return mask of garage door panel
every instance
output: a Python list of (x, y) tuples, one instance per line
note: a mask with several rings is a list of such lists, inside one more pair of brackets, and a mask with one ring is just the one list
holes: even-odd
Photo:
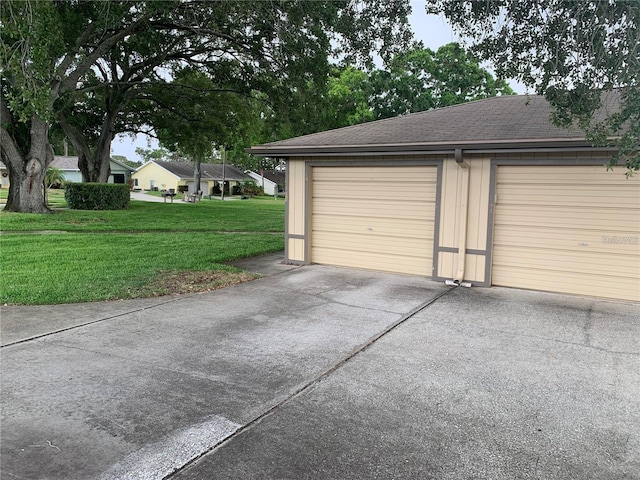
[(432, 276), (433, 239), (435, 222), (437, 168), (432, 166), (314, 167), (312, 171), (312, 199), (311, 262)]
[(572, 204), (584, 207), (613, 208), (623, 205), (628, 196), (633, 193), (633, 189), (598, 185), (591, 185), (588, 190), (583, 186), (579, 189), (573, 189), (564, 185), (553, 188), (537, 185), (535, 190), (531, 189), (532, 185), (518, 185), (501, 188), (498, 196), (499, 202), (514, 205), (536, 205), (547, 206)]
[(314, 232), (342, 232), (348, 234), (365, 234), (370, 236), (371, 234), (389, 236), (401, 238), (417, 238), (422, 239), (429, 238), (433, 228), (433, 221), (397, 218), (395, 219), (386, 219), (385, 223), (373, 219), (351, 216), (333, 218), (328, 215), (317, 215), (314, 221)]
[(435, 218), (435, 201), (431, 202), (427, 201), (409, 203), (395, 199), (386, 201), (378, 199), (373, 199), (369, 201), (364, 199), (349, 199), (348, 201), (344, 198), (331, 199), (314, 197), (314, 214), (326, 215), (332, 217), (339, 216), (362, 217), (389, 218), (422, 219), (427, 219), (431, 220)]
[(592, 184), (601, 185), (605, 184), (612, 185), (625, 185), (626, 179), (623, 175), (619, 176), (615, 175), (602, 176), (605, 169), (603, 161), (603, 165), (582, 166), (568, 165), (561, 165), (539, 166), (534, 165), (526, 166), (509, 166), (501, 167), (497, 173), (497, 179), (499, 183), (504, 183), (512, 185), (517, 184), (535, 184), (546, 185), (550, 184), (579, 185), (587, 185)]
[(397, 237), (375, 236), (370, 236), (358, 234), (352, 234), (328, 232), (318, 232), (314, 234), (314, 247), (325, 248), (330, 248), (340, 242), (348, 247), (343, 248), (342, 251), (359, 252), (382, 252), (388, 255), (407, 256), (429, 258), (432, 256), (433, 246), (433, 242), (426, 242), (420, 238), (405, 238), (399, 241)]
[(336, 265), (357, 268), (371, 269), (390, 272), (395, 272), (419, 275), (430, 275), (432, 268), (432, 260), (429, 258), (417, 258), (409, 256), (402, 256), (390, 255), (378, 252), (374, 254), (368, 253), (349, 251), (342, 251), (333, 248), (327, 249), (318, 247), (314, 249), (314, 263)]
[(314, 168), (313, 178), (315, 183), (331, 182), (344, 183), (370, 182), (381, 183), (387, 183), (395, 181), (404, 182), (416, 182), (426, 184), (435, 183), (437, 179), (437, 174), (435, 167), (413, 166), (404, 166), (401, 171), (394, 167), (344, 167), (320, 167)]
[(627, 179), (622, 172), (608, 172), (602, 167), (566, 166), (498, 166), (497, 176), (492, 261), (492, 284), (498, 285), (640, 301), (640, 178)]
[(518, 225), (527, 227), (532, 226), (536, 227), (555, 226), (578, 229), (596, 229), (604, 231), (611, 230), (625, 232), (629, 231), (629, 226), (639, 221), (637, 214), (632, 208), (628, 209), (618, 206), (614, 209), (595, 207), (572, 207), (550, 206), (541, 210), (540, 205), (507, 205), (501, 204), (496, 206), (496, 226), (505, 226)]
[(315, 183), (316, 187), (321, 189), (323, 198), (335, 198), (339, 199), (344, 198), (345, 190), (349, 190), (349, 196), (358, 198), (378, 200), (390, 197), (407, 198), (407, 197), (424, 199), (425, 198), (434, 200), (436, 192), (436, 184), (426, 184), (419, 182), (402, 182), (402, 184), (383, 182), (375, 183), (358, 181), (357, 183), (353, 182), (346, 184), (342, 183), (332, 182), (325, 184)]
[(625, 284), (616, 281), (616, 277), (603, 276), (601, 280), (594, 281), (593, 276), (568, 273), (553, 284), (551, 289), (546, 273), (542, 271), (532, 271), (525, 277), (520, 277), (517, 282), (513, 282), (513, 278), (521, 272), (516, 268), (504, 267), (500, 272), (494, 284), (502, 286), (573, 294), (624, 300), (637, 300), (638, 291), (636, 286), (630, 282)]
[(628, 231), (596, 230), (565, 228), (561, 230), (545, 227), (533, 227), (504, 225), (497, 229), (494, 238), (494, 244), (511, 246), (550, 249), (563, 251), (573, 251), (579, 246), (579, 250), (591, 254), (597, 253), (630, 255), (634, 256), (640, 246), (635, 243), (636, 238), (633, 233)]
[(567, 272), (583, 273), (595, 276), (599, 275), (616, 276), (619, 280), (624, 279), (632, 280), (637, 277), (640, 267), (640, 262), (631, 261), (624, 255), (607, 254), (587, 252), (557, 251), (552, 250), (508, 247), (500, 249), (494, 260), (494, 266), (507, 265), (523, 268), (523, 272), (528, 269), (553, 271), (555, 275), (561, 275)]

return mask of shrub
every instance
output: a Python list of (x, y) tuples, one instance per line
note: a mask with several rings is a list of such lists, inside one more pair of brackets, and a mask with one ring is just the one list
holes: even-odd
[(242, 182), (241, 189), (242, 195), (257, 196), (264, 194), (263, 188), (259, 186), (252, 180), (246, 180)]
[(130, 199), (129, 185), (123, 184), (85, 183), (69, 183), (65, 185), (65, 198), (68, 204), (71, 209), (86, 210), (120, 210), (128, 208)]

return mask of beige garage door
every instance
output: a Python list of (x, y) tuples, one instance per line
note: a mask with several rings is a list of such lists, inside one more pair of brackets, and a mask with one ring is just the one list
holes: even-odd
[(313, 167), (311, 261), (315, 263), (327, 264), (431, 276), (432, 266), (437, 170), (434, 166), (359, 167)]
[(603, 166), (498, 166), (497, 174), (492, 271), (492, 284), (498, 285), (637, 301), (640, 300), (640, 174), (627, 180), (621, 171), (607, 172)]

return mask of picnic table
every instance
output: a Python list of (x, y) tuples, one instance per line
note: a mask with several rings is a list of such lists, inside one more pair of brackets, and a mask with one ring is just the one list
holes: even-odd
[(169, 190), (164, 190), (162, 191), (162, 195), (164, 199), (165, 204), (166, 202), (166, 198), (169, 197), (170, 197), (171, 201), (172, 204), (173, 202), (173, 198), (176, 194), (175, 189), (167, 189)]

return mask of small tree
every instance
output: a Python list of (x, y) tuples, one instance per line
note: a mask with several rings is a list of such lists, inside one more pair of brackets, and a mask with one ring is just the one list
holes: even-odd
[(47, 188), (52, 188), (55, 186), (59, 186), (59, 187), (63, 186), (65, 181), (66, 181), (65, 176), (61, 169), (54, 167), (48, 167), (45, 178), (45, 183)]
[(241, 191), (243, 195), (252, 196), (258, 196), (264, 194), (262, 187), (259, 187), (254, 180), (244, 180), (241, 185)]
[(52, 188), (55, 184), (57, 186), (61, 186), (65, 183), (65, 178), (64, 174), (61, 169), (54, 167), (49, 167), (46, 172), (45, 179), (43, 187), (44, 193), (44, 199), (46, 206), (48, 203), (48, 189)]

